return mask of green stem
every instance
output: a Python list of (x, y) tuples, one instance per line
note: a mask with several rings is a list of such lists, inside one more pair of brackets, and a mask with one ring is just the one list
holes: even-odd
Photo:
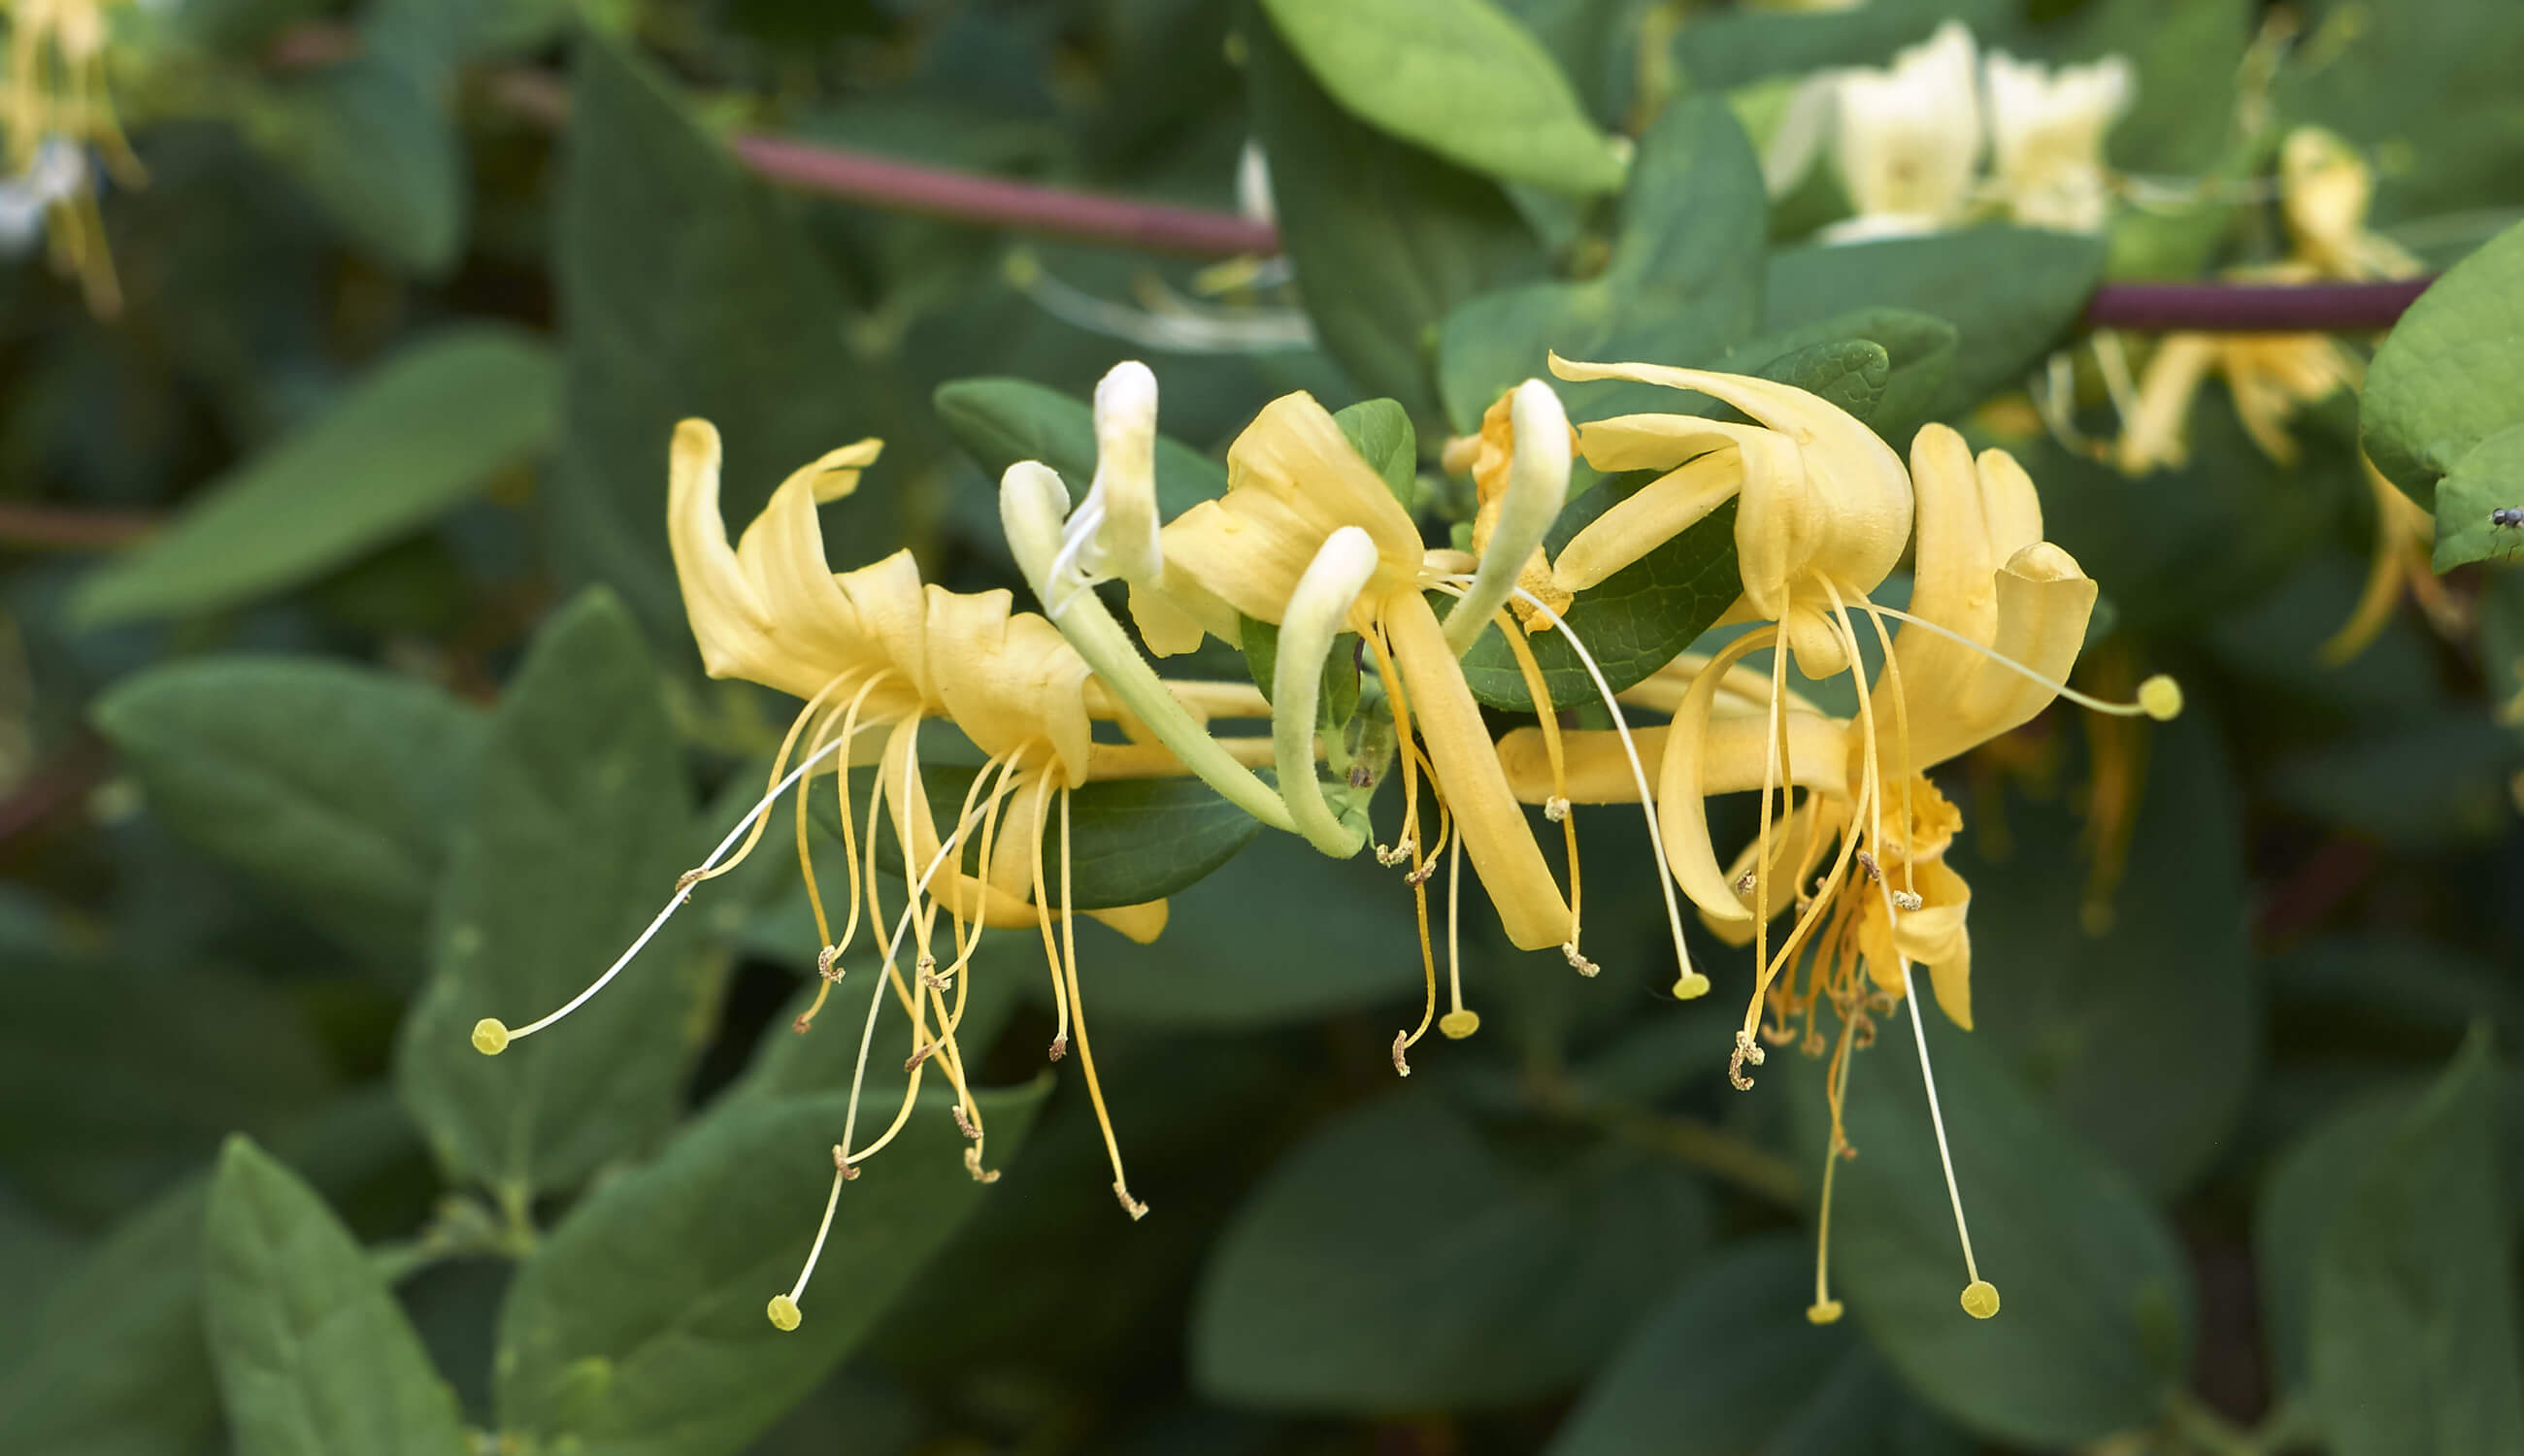
[[(1195, 776), (1236, 805), (1270, 827), (1293, 833), (1298, 829), (1280, 794), (1229, 754), (1170, 693), (1092, 589), (1080, 584), (1065, 597), (1055, 626), (1103, 682)], [(1059, 553), (1060, 526), (1069, 497), (1056, 475), (1038, 463), (1021, 461), (1002, 476), (1001, 516), (1005, 536), (1038, 600), (1050, 611), (1050, 567)]]
[(1623, 1141), (1655, 1150), (1705, 1171), (1745, 1192), (1786, 1210), (1801, 1210), (1805, 1199), (1802, 1182), (1793, 1166), (1783, 1159), (1701, 1120), (1627, 1106), (1590, 1097), (1567, 1082), (1554, 1077), (1535, 1080), (1529, 1085), (1537, 1101), (1547, 1110), (1598, 1128)]

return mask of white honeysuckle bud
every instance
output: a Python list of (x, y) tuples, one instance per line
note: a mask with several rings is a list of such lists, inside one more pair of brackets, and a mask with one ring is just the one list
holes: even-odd
[(1530, 377), (1510, 392), (1509, 413), (1513, 434), (1506, 487), (1483, 542), (1474, 582), (1445, 617), (1446, 639), (1458, 654), (1468, 651), (1494, 614), (1514, 594), (1522, 574), (1565, 505), (1573, 464), (1572, 432), (1565, 410), (1548, 383)]
[(1092, 540), (1079, 557), (1082, 570), (1093, 577), (1115, 577), (1134, 582), (1151, 582), (1163, 571), (1153, 467), (1158, 395), (1154, 374), (1139, 361), (1124, 361), (1106, 373), (1094, 391), (1093, 417), (1098, 465), (1080, 516), (1094, 515)]

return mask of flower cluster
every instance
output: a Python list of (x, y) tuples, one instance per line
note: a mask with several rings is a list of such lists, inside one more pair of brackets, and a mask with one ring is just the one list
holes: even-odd
[(0, 140), (5, 140), (9, 176), (0, 179), (0, 249), (21, 253), (40, 233), (47, 234), (55, 267), (80, 278), (91, 310), (102, 317), (120, 311), (121, 292), (99, 214), (88, 154), (92, 148), (117, 181), (137, 186), (147, 175), (123, 134), (108, 84), (107, 61), (115, 12), (133, 0), (9, 0), (0, 10), (7, 23), (7, 73), (0, 94)]
[(1820, 73), (1795, 98), (1765, 162), (1766, 173), (1780, 190), (1803, 173), (1826, 139), (1855, 215), (1825, 230), (1826, 240), (1853, 241), (1938, 231), (1989, 217), (2063, 231), (2097, 232), (2108, 221), (2113, 187), (2102, 156), (2106, 135), (2134, 99), (2134, 73), (2119, 56), (2056, 71), (1998, 52), (1981, 57), (1968, 29), (1950, 20), (1926, 41), (1899, 52), (1887, 68), (1858, 68)]
[[(815, 507), (853, 490), (881, 447), (863, 440), (798, 469), (732, 548), (719, 512), (717, 434), (690, 420), (674, 436), (668, 510), (675, 563), (706, 669), (802, 699), (762, 800), (678, 886), (656, 921), (752, 849), (778, 797), (822, 770), (836, 770), (849, 898), (837, 937), (815, 883), (801, 792), (797, 831), (829, 980), (840, 979), (866, 919), (878, 973), (816, 1253), (830, 1232), (842, 1186), (906, 1123), (926, 1066), (941, 1068), (978, 1178), (983, 1132), (956, 1038), (976, 944), (990, 927), (1033, 927), (1045, 946), (1062, 1055), (1073, 1027), (1126, 1210), (1147, 1211), (1129, 1191), (1087, 1036), (1068, 870), (1068, 795), (1092, 779), (1192, 773), (1258, 820), (1344, 859), (1369, 847), (1403, 877), (1418, 904), (1425, 1008), (1391, 1045), (1397, 1074), (1427, 1032), (1471, 1036), (1455, 951), (1467, 861), (1510, 943), (1595, 974), (1582, 943), (1577, 805), (1637, 804), (1671, 921), (1678, 998), (1712, 989), (1684, 946), (1681, 901), (1756, 961), (1730, 1077), (1742, 1089), (1772, 1045), (1829, 1055), (1833, 1160), (1850, 1153), (1839, 1120), (1849, 1055), (1906, 1003), (1927, 1066), (1913, 971), (1920, 965), (1949, 1019), (1970, 1028), (1969, 889), (1944, 858), (1963, 822), (1925, 771), (2027, 721), (2062, 695), (2104, 712), (2171, 717), (2181, 698), (2169, 679), (2150, 679), (2134, 704), (2100, 703), (2063, 685), (2083, 643), (2098, 588), (2043, 532), (2034, 484), (2004, 451), (1973, 455), (1952, 428), (1926, 426), (1906, 461), (1858, 419), (1810, 392), (1761, 378), (1644, 364), (1589, 364), (1550, 360), (1563, 380), (1623, 379), (1675, 390), (1677, 410), (1571, 423), (1549, 383), (1529, 379), (1499, 400), (1462, 450), (1480, 501), (1466, 551), (1429, 549), (1413, 515), (1316, 400), (1300, 392), (1271, 402), (1230, 447), (1226, 492), (1163, 521), (1154, 486), (1156, 381), (1141, 364), (1119, 365), (1095, 392), (1096, 472), (1082, 500), (1041, 462), (1012, 465), (1000, 481), (1001, 525), (1043, 613), (923, 583), (907, 554), (837, 574), (826, 563)], [(1719, 623), (1741, 631), (1636, 683), (1613, 684), (1569, 624), (1573, 602), (1730, 502), (1741, 594)], [(870, 1043), (889, 991), (909, 1024), (908, 1083), (891, 1128), (861, 1142), (854, 1127)], [(1162, 679), (1149, 658), (1251, 640), (1257, 623), (1276, 631), (1271, 688)], [(921, 784), (920, 729), (949, 721), (988, 755), (951, 824), (934, 812)], [(1493, 632), (1521, 669), (1535, 720), (1493, 741), (1462, 663)], [(1528, 637), (1557, 632), (1585, 668), (1611, 728), (1566, 729)], [(1549, 552), (1578, 456), (1600, 471), (1657, 473)], [(1370, 667), (1371, 729), (1332, 722), (1322, 703), (1324, 668), (1347, 633)], [(1721, 862), (1707, 801), (1729, 792), (1761, 795), (1754, 839)], [(1789, 662), (1808, 679), (1852, 678), (1857, 712), (1832, 717), (1787, 684)], [(517, 1031), (487, 1019), (475, 1031), (485, 1053), (550, 1026), (621, 971), (637, 946), (568, 1006)], [(900, 846), (902, 902), (888, 934), (875, 849), (882, 833)], [(1087, 911), (1141, 940), (1163, 929), (1162, 903)], [(1427, 887), (1447, 874), (1443, 1015)], [(1957, 1195), (1970, 1314), (1994, 1314), (1998, 1296), (1974, 1265)], [(1399, 820), (1381, 836), (1369, 808), (1389, 767), (1401, 783)], [(794, 1329), (814, 1255), (770, 1317)], [(1907, 608), (1877, 600), (1906, 557), (1914, 563)], [(1215, 737), (1215, 721), (1268, 718), (1269, 738)], [(1685, 397), (1716, 399), (1749, 422), (1680, 413)], [(847, 765), (870, 765), (860, 836)], [(1835, 1317), (1820, 1248), (1815, 1319)], [(1095, 588), (1123, 583), (1134, 633)], [(1670, 720), (1632, 729), (1626, 706)]]

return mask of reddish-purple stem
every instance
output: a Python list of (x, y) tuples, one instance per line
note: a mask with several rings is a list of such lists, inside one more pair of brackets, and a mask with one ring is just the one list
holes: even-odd
[(2389, 329), (2434, 278), (2430, 275), (2390, 281), (2289, 284), (2189, 283), (2107, 283), (2098, 288), (2086, 310), (2086, 320), (2092, 327), (2157, 331), (2269, 332), (2362, 332)]

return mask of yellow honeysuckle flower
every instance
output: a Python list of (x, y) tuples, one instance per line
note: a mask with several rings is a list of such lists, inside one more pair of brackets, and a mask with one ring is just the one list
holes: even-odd
[(9, 167), (18, 176), (5, 186), (45, 207), (50, 218), (48, 245), (57, 270), (79, 277), (92, 314), (109, 317), (120, 311), (121, 297), (87, 164), (87, 149), (93, 146), (115, 177), (127, 187), (143, 184), (147, 175), (123, 133), (107, 81), (106, 59), (112, 32), (112, 13), (131, 0), (7, 0), (0, 8), (9, 25), (6, 89), (0, 92), (0, 135), (5, 135)]
[[(2363, 360), (2336, 338), (2322, 333), (2238, 334), (2176, 332), (2161, 337), (2142, 374), (2116, 450), (2119, 467), (2133, 475), (2185, 463), (2187, 422), (2201, 386), (2212, 370), (2224, 378), (2236, 412), (2250, 438), (2271, 461), (2292, 463), (2300, 453), (2288, 426), (2302, 408), (2362, 385)], [(2230, 270), (2229, 276), (2273, 284), (2407, 276), (2420, 267), (2408, 253), (2364, 229), (2373, 191), (2372, 170), (2344, 140), (2320, 128), (2299, 127), (2282, 143), (2279, 174), (2292, 257), (2276, 264)], [(2351, 618), (2322, 648), (2323, 659), (2336, 665), (2355, 656), (2379, 633), (2405, 590), (2439, 622), (2456, 622), (2460, 614), (2446, 598), (2427, 560), (2433, 518), (2386, 481), (2360, 455), (2376, 516), (2369, 578)]]
[[(1885, 659), (1872, 684), (1860, 679), (1856, 719), (1829, 719), (1785, 690), (1775, 628), (1749, 633), (1713, 655), (1692, 655), (1632, 692), (1636, 701), (1670, 709), (1665, 753), (1693, 762), (1682, 786), (1708, 793), (1762, 790), (1757, 839), (1722, 873), (1705, 839), (1674, 847), (1675, 867), (1714, 929), (1734, 943), (1754, 943), (1759, 972), (1729, 1074), (1739, 1089), (1752, 1086), (1742, 1067), (1764, 1061), (1763, 1042), (1801, 1041), (1817, 1055), (1825, 1044), (1814, 1012), (1827, 1001), (1842, 1021), (1830, 1075), (1834, 1156), (1847, 1155), (1838, 1116), (1848, 1051), (1871, 1039), (1876, 1021), (1908, 999), (1926, 1073), (1925, 1040), (1911, 988), (1913, 964), (1926, 965), (1939, 1003), (1959, 1026), (1970, 1028), (1968, 889), (1943, 858), (1963, 820), (1923, 771), (2023, 723), (2061, 695), (2107, 712), (2171, 717), (2181, 699), (2170, 679), (2150, 679), (2135, 704), (2103, 704), (2062, 686), (2081, 648), (2098, 588), (2062, 550), (2041, 539), (2040, 505), (2031, 480), (2004, 451), (1987, 451), (1976, 461), (1953, 429), (1930, 424), (1915, 439), (1908, 475), (1917, 496), (1915, 580), (1908, 610), (1860, 600), (1833, 615), (1854, 657), (1858, 616), (1868, 619)], [(1569, 783), (1608, 796), (1615, 791), (1604, 735), (1570, 734), (1561, 747)], [(1531, 730), (1519, 730), (1499, 745), (1513, 784), (1529, 802), (1545, 790)], [(1996, 1311), (1996, 1291), (1978, 1277), (1957, 1194), (1955, 1210), (1967, 1269), (1966, 1310), (1983, 1317)], [(1775, 649), (1769, 676), (1739, 667), (1742, 656), (1764, 645)], [(1817, 1319), (1835, 1318), (1819, 1244)], [(1774, 953), (1769, 946), (1769, 921), (1793, 908), (1795, 920)], [(1665, 820), (1684, 819), (1670, 783)]]
[[(1555, 946), (1583, 974), (1596, 970), (1581, 952), (1575, 836), (1565, 800), (1549, 806), (1570, 850), (1570, 894), (1564, 897), (1509, 788), (1458, 660), (1487, 627), (1498, 624), (1549, 722), (1548, 690), (1514, 619), (1501, 609), (1514, 601), (1566, 632), (1547, 580), (1520, 586), (1537, 566), (1539, 542), (1564, 502), (1571, 463), (1569, 423), (1549, 386), (1530, 380), (1512, 393), (1492, 430), (1497, 451), (1477, 558), (1424, 548), (1417, 525), (1313, 397), (1294, 393), (1269, 404), (1229, 450), (1229, 489), (1162, 528), (1162, 580), (1134, 580), (1131, 607), (1153, 653), (1189, 650), (1206, 633), (1236, 642), (1245, 616), (1280, 628), (1273, 697), (1279, 802), (1252, 801), (1272, 791), (1227, 772), (1202, 777), (1273, 826), (1293, 830), (1336, 857), (1357, 852), (1366, 832), (1357, 806), (1335, 809), (1317, 781), (1315, 728), (1321, 668), (1339, 632), (1358, 632), (1372, 656), (1399, 738), (1404, 820), (1393, 844), (1378, 846), (1382, 863), (1405, 867), (1419, 906), (1428, 999), (1420, 1028), (1396, 1035), (1394, 1064), (1407, 1076), (1406, 1050), (1433, 1024), (1450, 1036), (1470, 1035), (1479, 1018), (1463, 1006), (1452, 927), (1459, 897), (1449, 894), (1450, 1012), (1437, 1019), (1435, 959), (1428, 929), (1426, 885), (1442, 850), (1453, 867), (1469, 854), (1511, 941), (1526, 950)], [(1002, 480), (1002, 513), (1012, 547), (1061, 626), (1110, 683), (1133, 681), (1147, 669), (1092, 596), (1068, 590), (1078, 514), (1058, 525), (1065, 499), (1047, 470), (1020, 464)], [(1424, 835), (1420, 784), (1426, 774), (1437, 811), (1434, 835)], [(1457, 598), (1442, 621), (1428, 598), (1432, 591)], [(1676, 953), (1683, 955), (1677, 903), (1668, 897)]]
[[(711, 676), (750, 680), (805, 700), (775, 759), (768, 790), (701, 866), (687, 873), (647, 932), (584, 992), (554, 1013), (514, 1031), (487, 1017), (474, 1031), (475, 1046), (491, 1055), (563, 1018), (617, 975), (702, 882), (729, 871), (754, 848), (781, 794), (824, 768), (835, 768), (848, 895), (846, 926), (834, 936), (810, 854), (804, 793), (797, 804), (797, 846), (819, 936), (822, 988), (796, 1027), (802, 1034), (839, 979), (864, 914), (878, 939), (884, 987), (871, 1000), (817, 1252), (828, 1235), (842, 1183), (905, 1126), (928, 1064), (935, 1059), (955, 1092), (952, 1113), (968, 1140), (967, 1168), (985, 1182), (984, 1131), (955, 1034), (970, 985), (966, 973), (985, 928), (1030, 927), (1042, 934), (1058, 1025), (1049, 1055), (1063, 1057), (1072, 1028), (1113, 1169), (1115, 1196), (1135, 1220), (1147, 1211), (1130, 1192), (1095, 1069), (1078, 979), (1069, 850), (1071, 791), (1095, 779), (1184, 772), (1183, 764), (1149, 737), (1140, 712), (1105, 690), (1056, 628), (1038, 614), (1013, 612), (1007, 591), (964, 595), (924, 583), (907, 552), (839, 575), (827, 567), (815, 507), (850, 493), (883, 447), (871, 439), (831, 452), (789, 475), (733, 548), (719, 507), (720, 443), (714, 428), (697, 418), (678, 425), (670, 451), (669, 538), (695, 638)], [(857, 1095), (887, 988), (912, 1028), (904, 1094), (891, 1127), (864, 1144), (856, 1141)], [(986, 754), (952, 825), (938, 825), (922, 782), (918, 733), (928, 720), (949, 720)], [(1185, 683), (1164, 686), (1173, 710), (1194, 716), (1264, 717), (1268, 707), (1250, 685)], [(890, 828), (901, 849), (904, 902), (888, 935), (876, 851), (880, 825)], [(1162, 932), (1167, 906), (1160, 901), (1084, 911), (1141, 943)], [(794, 1329), (813, 1252), (795, 1288), (772, 1303), (773, 1322)], [(860, 819), (845, 765), (874, 764)], [(1261, 762), (1270, 746), (1249, 739), (1212, 747)], [(1094, 720), (1118, 722), (1130, 743), (1096, 743)], [(1046, 883), (1044, 844), (1057, 835), (1057, 887)], [(907, 973), (897, 957), (907, 932), (917, 953)], [(949, 945), (936, 944), (941, 910), (949, 921)]]
[[(1852, 611), (1869, 609), (1870, 594), (1898, 563), (1912, 531), (1912, 487), (1898, 457), (1856, 418), (1811, 393), (1773, 381), (1650, 364), (1578, 364), (1553, 358), (1552, 367), (1565, 378), (1623, 378), (1705, 393), (1761, 421), (1744, 426), (1684, 414), (1635, 414), (1585, 423), (1580, 430), (1585, 459), (1599, 470), (1665, 469), (1668, 473), (1603, 513), (1565, 545), (1553, 566), (1556, 581), (1573, 593), (1591, 587), (1731, 500), (1743, 596), (1719, 620), (1769, 622), (1723, 650), (1711, 674), (1688, 689), (1661, 748), (1658, 791), (1665, 852), (1685, 894), (1711, 916), (1739, 919), (1744, 913), (1714, 860), (1706, 814), (1715, 697), (1725, 669), (1753, 650), (1782, 641), (1806, 676), (1821, 680), (1845, 671), (1857, 660)], [(1758, 746), (1778, 739), (1786, 704), (1779, 662), (1765, 704), (1772, 725), (1740, 740)], [(1764, 752), (1759, 783), (1780, 783), (1776, 754)]]

